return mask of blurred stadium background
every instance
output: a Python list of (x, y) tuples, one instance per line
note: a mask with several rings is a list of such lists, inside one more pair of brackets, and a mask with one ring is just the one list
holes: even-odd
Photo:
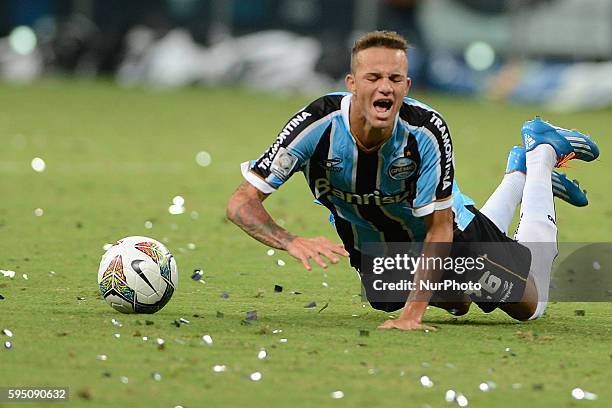
[(542, 105), (545, 110), (564, 112), (612, 106), (612, 2), (607, 0), (209, 0), (4, 0), (0, 4), (0, 79), (11, 82), (29, 82), (48, 75), (74, 75), (80, 77), (110, 77), (125, 87), (142, 86), (162, 88), (199, 84), (210, 86), (241, 86), (272, 91), (295, 91), (311, 94), (344, 87), (339, 83), (348, 69), (349, 59), (347, 51), (358, 34), (377, 28), (397, 30), (411, 40), (411, 75), (417, 88), (517, 102)]

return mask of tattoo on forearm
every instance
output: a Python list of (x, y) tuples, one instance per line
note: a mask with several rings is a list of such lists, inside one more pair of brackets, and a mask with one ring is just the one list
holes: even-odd
[[(266, 211), (260, 202), (253, 202), (247, 198), (238, 203), (232, 213), (232, 221), (252, 237), (266, 245), (279, 249), (286, 249), (287, 245), (296, 238), (274, 222), (274, 221)], [(238, 193), (245, 188), (241, 185), (238, 189)]]

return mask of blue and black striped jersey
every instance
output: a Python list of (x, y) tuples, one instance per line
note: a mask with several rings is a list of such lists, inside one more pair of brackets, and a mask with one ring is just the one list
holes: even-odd
[(475, 216), (464, 206), (475, 204), (470, 198), (462, 194), (454, 180), (454, 155), (448, 127), (438, 112), (414, 99), (405, 98), (399, 113), (391, 137), (377, 149), (369, 152), (359, 146), (350, 131), (349, 110), (352, 95), (348, 93), (332, 93), (318, 99), (294, 115), (280, 132), (276, 140), (259, 159), (242, 164), (242, 172), (247, 181), (265, 194), (273, 193), (296, 172), (303, 172), (315, 198), (329, 209), (335, 217), (337, 230), (346, 248), (360, 250), (364, 242), (399, 242), (424, 240), (426, 233), (423, 217), (435, 211), (453, 207), (456, 224), (462, 231)]

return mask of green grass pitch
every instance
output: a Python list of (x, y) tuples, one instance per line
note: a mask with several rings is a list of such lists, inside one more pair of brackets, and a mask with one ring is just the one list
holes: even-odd
[[(409, 406), (448, 406), (444, 398), (447, 389), (463, 393), (474, 407), (513, 406), (600, 407), (611, 405), (612, 309), (609, 303), (553, 303), (543, 320), (519, 324), (499, 311), (486, 315), (474, 307), (466, 317), (456, 318), (438, 310), (429, 310), (425, 319), (439, 328), (437, 332), (382, 332), (375, 329), (388, 316), (361, 304), (357, 277), (345, 261), (324, 271), (318, 267), (309, 273), (284, 253), (267, 256), (266, 249), (225, 220), (225, 203), (241, 179), (238, 163), (258, 156), (272, 142), (285, 120), (306, 103), (309, 98), (273, 96), (232, 89), (192, 89), (162, 92), (123, 90), (104, 83), (50, 81), (31, 86), (0, 85), (0, 269), (17, 271), (14, 279), (0, 276), (0, 328), (14, 331), (12, 339), (0, 334), (0, 386), (70, 386), (70, 405), (87, 407), (130, 406), (172, 407), (235, 406)], [(502, 178), (508, 148), (518, 143), (521, 123), (539, 113), (538, 107), (522, 107), (440, 96), (416, 95), (443, 113), (452, 130), (459, 184), (480, 206)], [(111, 309), (97, 294), (96, 273), (104, 244), (128, 235), (143, 235), (166, 241), (181, 270), (178, 290), (165, 309), (152, 316), (122, 315)], [(612, 110), (594, 112), (543, 115), (554, 123), (587, 131), (598, 141), (603, 155), (597, 163), (577, 163), (569, 172), (588, 189), (591, 206), (579, 209), (558, 203), (559, 241), (611, 241), (612, 205), (610, 194)], [(335, 237), (324, 208), (314, 205), (302, 176), (297, 176), (266, 202), (266, 207), (294, 233)], [(167, 210), (175, 194), (184, 196), (187, 213), (171, 216)], [(596, 401), (575, 401), (570, 394), (575, 386), (599, 395)], [(209, 151), (212, 165), (200, 168), (194, 160), (198, 151)], [(40, 174), (29, 166), (34, 157), (44, 158), (47, 168)], [(256, 310), (260, 319), (247, 325), (241, 324), (249, 310)], [(189, 279), (194, 268), (204, 269), (203, 283)], [(479, 384), (490, 380), (497, 386), (489, 392), (479, 391)], [(178, 328), (171, 323), (182, 316), (192, 323)], [(429, 376), (434, 387), (421, 386), (420, 377)], [(248, 379), (254, 371), (263, 374), (259, 382)], [(164, 338), (166, 347), (159, 351), (155, 338)], [(214, 365), (226, 365), (226, 372), (213, 373)], [(261, 347), (268, 351), (267, 359), (257, 359)], [(206, 345), (200, 337), (212, 335), (213, 345)], [(332, 399), (333, 391), (343, 391), (344, 398)], [(283, 285), (283, 293), (274, 293), (274, 284)], [(2, 344), (11, 339), (14, 348), (7, 350)], [(575, 309), (585, 309), (585, 316), (575, 316)], [(36, 207), (44, 210), (44, 216), (34, 216)], [(590, 279), (587, 267), (579, 279)], [(161, 382), (152, 378), (153, 372), (161, 373)], [(317, 308), (303, 307), (314, 300)], [(124, 327), (111, 324), (115, 317)]]

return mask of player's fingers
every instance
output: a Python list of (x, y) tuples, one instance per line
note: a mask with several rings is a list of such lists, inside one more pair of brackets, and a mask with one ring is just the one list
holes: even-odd
[(312, 257), (316, 263), (317, 262), (321, 267), (323, 267), (325, 270), (328, 266), (319, 255), (320, 254), (314, 254), (314, 256)]
[(339, 245), (335, 244), (331, 247), (333, 251), (334, 252), (340, 255), (347, 257), (350, 255), (342, 245)]
[(339, 258), (334, 255), (333, 252), (326, 248), (322, 248), (320, 252), (322, 254), (326, 257), (334, 264), (338, 263), (339, 262)]
[(309, 271), (312, 269), (307, 256), (303, 254), (296, 256), (296, 258), (301, 261), (304, 267)]

